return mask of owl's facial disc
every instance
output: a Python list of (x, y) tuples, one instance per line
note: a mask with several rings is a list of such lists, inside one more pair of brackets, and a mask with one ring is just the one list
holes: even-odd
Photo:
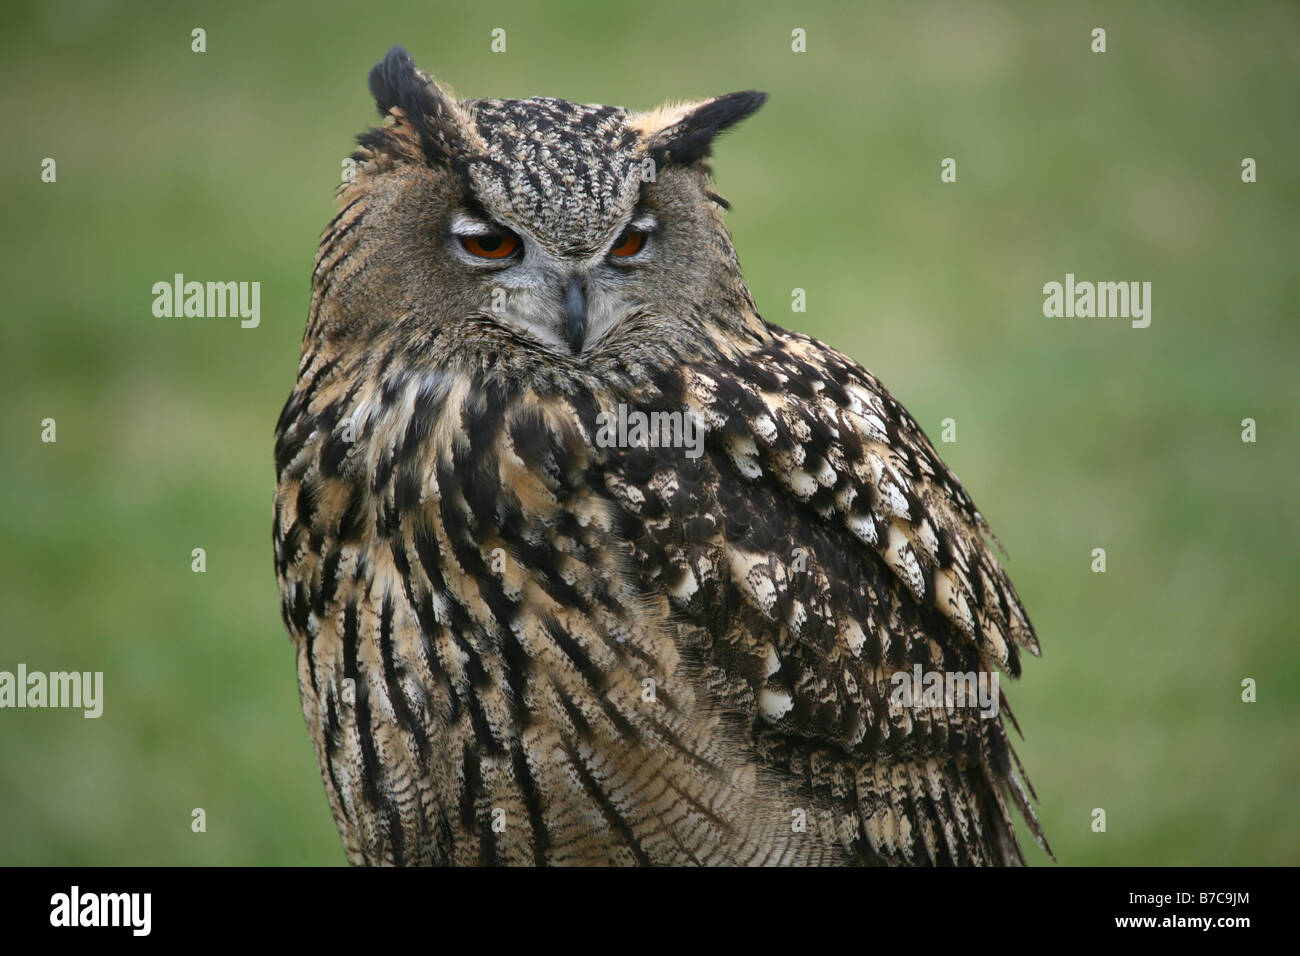
[(546, 249), (546, 244), (525, 232), (518, 233), (498, 223), (476, 209), (465, 209), (452, 216), (450, 253), (484, 280), (485, 303), (481, 312), (549, 348), (576, 356), (597, 344), (619, 321), (642, 307), (634, 280), (636, 267), (652, 259), (655, 253), (657, 220), (646, 212), (630, 215), (621, 229), (597, 254), (586, 257), (562, 254)]

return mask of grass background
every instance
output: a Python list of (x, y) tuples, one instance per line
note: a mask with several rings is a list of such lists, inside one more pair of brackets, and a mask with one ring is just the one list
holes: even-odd
[[(754, 87), (772, 94), (764, 109), (721, 143), (715, 165), (745, 275), (766, 318), (819, 335), (873, 369), (937, 440), (942, 418), (956, 418), (958, 442), (938, 446), (995, 527), (1045, 650), (1008, 694), (1027, 736), (1020, 749), (1062, 864), (1300, 863), (1296, 545), (1300, 164), (1300, 9), (1289, 3), (996, 4), (945, 3), (499, 3), (265, 5), (50, 3), (0, 7), (0, 101), (3, 105), (0, 373), (4, 493), (0, 516), (0, 669), (104, 671), (105, 716), (91, 721), (72, 711), (0, 710), (0, 864), (340, 864), (343, 860), (298, 706), (292, 650), (279, 620), (270, 546), (273, 424), (294, 379), (314, 249), (353, 136), (375, 120), (365, 72), (396, 41), (464, 96), (547, 95), (636, 106)], [(1041, 286), (1069, 272), (1083, 279), (1152, 281), (1153, 324), (1043, 317)], [(153, 318), (151, 285), (178, 272), (197, 280), (261, 281), (261, 323)], [(958, 159), (958, 183), (939, 182), (942, 158)], [(792, 288), (807, 289), (808, 313), (790, 314)], [(488, 51), (493, 27), (507, 29), (507, 54)], [(1088, 50), (1094, 26), (1109, 31), (1105, 55)], [(1258, 184), (1240, 182), (1244, 156), (1258, 160)], [(1108, 573), (1090, 573), (1092, 548), (1107, 549)], [(1258, 680), (1258, 703), (1240, 702), (1242, 678)], [(190, 572), (191, 548), (207, 549), (207, 573)], [(57, 419), (57, 444), (38, 440), (44, 417)], [(207, 53), (190, 52), (191, 28), (207, 30)], [(190, 832), (191, 808), (207, 810), (207, 833)], [(57, 159), (57, 183), (40, 182), (42, 158)], [(792, 28), (807, 30), (807, 53), (790, 52)], [(1258, 421), (1258, 443), (1240, 441), (1244, 417)], [(1108, 812), (1107, 833), (1090, 831), (1094, 807)]]

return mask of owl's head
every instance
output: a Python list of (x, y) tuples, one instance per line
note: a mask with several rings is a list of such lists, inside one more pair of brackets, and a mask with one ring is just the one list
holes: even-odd
[(394, 47), (369, 75), (378, 110), (392, 122), (358, 137), (357, 178), (340, 193), (345, 215), (356, 204), (356, 221), (347, 221), (365, 265), (328, 278), (337, 330), (374, 325), (374, 314), (362, 318), (363, 303), (382, 291), (393, 308), (429, 323), (492, 322), (563, 361), (589, 356), (631, 319), (698, 325), (712, 314), (735, 311), (749, 302), (720, 212), (727, 204), (713, 190), (705, 160), (716, 136), (756, 110), (766, 97), (752, 90), (638, 113), (612, 106), (583, 105), (551, 98), (461, 100), (419, 70), (403, 48)]

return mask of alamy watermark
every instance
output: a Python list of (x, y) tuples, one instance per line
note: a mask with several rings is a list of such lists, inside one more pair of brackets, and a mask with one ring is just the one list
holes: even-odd
[(160, 281), (153, 284), (153, 316), (161, 318), (228, 318), (239, 317), (242, 328), (256, 328), (260, 323), (260, 281), (201, 282), (185, 280), (183, 274), (174, 274), (172, 282)]
[(64, 708), (83, 709), (85, 718), (99, 718), (103, 711), (103, 672), (28, 672), (25, 663), (18, 663), (17, 672), (0, 671), (0, 708)]
[(916, 663), (911, 671), (899, 671), (892, 674), (890, 679), (894, 686), (890, 699), (891, 706), (916, 707), (978, 708), (981, 716), (987, 719), (997, 717), (1000, 700), (999, 677), (997, 672), (959, 672), (923, 671), (921, 663)]
[(602, 411), (596, 417), (597, 432), (595, 440), (597, 447), (683, 448), (687, 458), (696, 459), (702, 455), (705, 429), (703, 423), (694, 412), (677, 410), (673, 411), (653, 411), (629, 410), (625, 403), (619, 403), (616, 412)]
[(1133, 328), (1145, 328), (1150, 325), (1152, 316), (1151, 281), (1109, 282), (1076, 281), (1073, 273), (1066, 273), (1064, 284), (1054, 281), (1047, 282), (1041, 290), (1044, 296), (1043, 313), (1045, 317), (1088, 318), (1128, 318)]
[(54, 927), (113, 927), (130, 928), (134, 936), (148, 936), (151, 931), (151, 893), (145, 892), (102, 893), (82, 892), (79, 886), (73, 884), (68, 893), (56, 893), (51, 898), (50, 925)]

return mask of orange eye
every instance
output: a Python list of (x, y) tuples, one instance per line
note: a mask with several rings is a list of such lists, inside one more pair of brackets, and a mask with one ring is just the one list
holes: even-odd
[(519, 238), (511, 233), (504, 232), (479, 235), (469, 235), (459, 237), (463, 247), (472, 255), (480, 258), (491, 259), (501, 259), (509, 256), (519, 247)]
[(640, 251), (644, 244), (646, 237), (646, 233), (639, 231), (629, 230), (618, 239), (616, 244), (610, 251), (610, 255), (620, 257), (630, 257)]

